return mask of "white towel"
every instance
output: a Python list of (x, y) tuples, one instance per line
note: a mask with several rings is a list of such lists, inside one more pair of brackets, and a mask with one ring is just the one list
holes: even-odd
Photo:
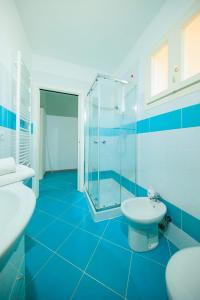
[(1, 175), (5, 175), (7, 174), (16, 172), (16, 165), (15, 161), (13, 157), (7, 157), (9, 158), (4, 158), (0, 159), (0, 177)]
[(35, 171), (33, 169), (23, 165), (17, 165), (16, 168), (16, 172), (8, 174), (1, 176), (0, 177), (0, 187), (3, 186), (17, 182), (23, 181), (23, 180), (34, 177), (35, 175)]

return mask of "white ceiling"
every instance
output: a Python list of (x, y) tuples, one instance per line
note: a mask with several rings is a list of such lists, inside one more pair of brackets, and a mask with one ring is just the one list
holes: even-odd
[(31, 46), (35, 54), (48, 56), (64, 60), (71, 63), (88, 67), (107, 72), (112, 72), (121, 62), (128, 53), (130, 49), (159, 10), (162, 5), (166, 0), (70, 0), (15, 0)]

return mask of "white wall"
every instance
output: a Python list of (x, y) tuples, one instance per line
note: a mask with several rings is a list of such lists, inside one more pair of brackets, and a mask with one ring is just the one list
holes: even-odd
[(46, 152), (45, 156), (46, 158), (46, 162), (45, 167), (46, 171), (54, 170), (77, 169), (78, 157), (78, 118), (56, 116), (46, 115)]
[[(173, 204), (200, 219), (199, 184), (199, 177), (200, 165), (199, 161), (200, 145), (200, 127), (147, 133), (138, 135), (137, 164), (137, 178), (138, 184), (146, 188), (151, 186), (167, 200)], [(152, 22), (116, 72), (120, 76), (124, 78), (130, 78), (130, 74), (134, 73), (137, 84), (138, 120), (194, 104), (200, 103), (200, 91), (186, 95), (183, 97), (177, 96), (174, 100), (147, 110), (144, 105), (145, 101), (145, 66), (148, 56), (152, 50), (167, 34), (175, 25), (179, 23), (191, 7), (197, 1), (187, 0), (177, 0), (173, 1), (167, 1), (156, 17)]]
[[(31, 65), (31, 53), (19, 16), (13, 0), (0, 0), (0, 39), (1, 43), (0, 50), (0, 104), (9, 109), (15, 112), (15, 91), (16, 89), (14, 75), (14, 63), (16, 60), (17, 55), (17, 51), (21, 50), (23, 60), (29, 69)], [(0, 157), (10, 156), (15, 154), (15, 131), (7, 128), (0, 127), (0, 134), (4, 134), (0, 142)]]

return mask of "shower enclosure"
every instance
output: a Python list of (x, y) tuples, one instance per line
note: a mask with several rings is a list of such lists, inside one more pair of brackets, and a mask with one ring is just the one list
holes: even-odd
[(85, 121), (85, 190), (90, 201), (93, 205), (96, 211), (99, 211), (119, 207), (123, 200), (135, 194), (136, 144), (135, 128), (136, 124), (136, 104), (135, 93), (136, 87), (123, 81), (102, 75), (98, 75), (95, 80), (87, 96), (86, 102)]

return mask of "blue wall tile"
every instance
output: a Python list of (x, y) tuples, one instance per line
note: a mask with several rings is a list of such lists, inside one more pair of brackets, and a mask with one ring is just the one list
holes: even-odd
[(111, 178), (115, 180), (119, 183), (121, 183), (121, 175), (118, 173), (114, 171), (112, 171), (111, 176)]
[(192, 127), (196, 126), (200, 126), (200, 104), (196, 104), (196, 105), (189, 106), (184, 108), (172, 111), (162, 114), (157, 115), (152, 117), (137, 121), (137, 133), (140, 134), (140, 133), (153, 132), (167, 130), (171, 130), (175, 129)]
[(0, 104), (0, 126), (3, 126), (3, 108)]
[(8, 119), (7, 114), (7, 109), (6, 109), (2, 106), (0, 106), (0, 126), (7, 127), (7, 117)]
[(180, 209), (174, 205), (163, 199), (162, 198), (163, 204), (164, 202), (167, 208), (167, 213), (172, 219), (172, 223), (178, 227), (179, 228), (181, 228), (181, 209)]
[(6, 127), (11, 129), (16, 130), (16, 114), (9, 110), (7, 110), (7, 125)]
[(136, 185), (136, 196), (139, 197), (146, 197), (147, 195), (147, 190), (139, 185), (137, 183)]
[(128, 129), (135, 130), (136, 128), (136, 124), (137, 126), (136, 122), (131, 122), (133, 123), (124, 124), (120, 127), (123, 129)]
[(131, 184), (130, 179), (129, 181), (126, 177), (122, 176), (121, 177), (121, 184), (123, 187), (129, 191), (131, 191)]
[(139, 120), (137, 123), (136, 132), (139, 133), (144, 133), (149, 132), (150, 129), (149, 124), (149, 119), (145, 119), (143, 120)]
[(29, 128), (30, 125), (28, 124), (30, 123), (22, 119), (20, 119), (20, 128), (24, 129), (28, 131), (30, 127)]
[[(15, 113), (10, 110), (6, 108), (1, 105), (0, 106), (0, 126), (14, 130), (16, 130), (16, 113)], [(22, 119), (20, 121), (20, 127), (23, 129), (27, 130), (31, 129), (31, 133), (33, 133), (33, 125), (32, 123), (30, 124), (26, 121)]]
[(196, 104), (182, 109), (182, 127), (185, 128), (189, 127), (200, 126), (200, 104)]
[(150, 118), (150, 131), (152, 132), (156, 131), (169, 130), (181, 128), (181, 109), (173, 111), (170, 112), (155, 116)]

